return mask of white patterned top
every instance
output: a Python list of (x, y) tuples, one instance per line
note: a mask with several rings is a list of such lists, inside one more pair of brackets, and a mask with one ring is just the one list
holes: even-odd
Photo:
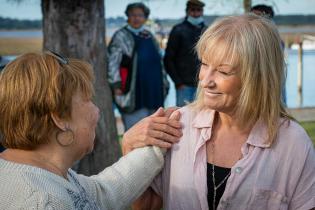
[(61, 209), (65, 210), (72, 209), (80, 210), (113, 209), (126, 209), (149, 185), (162, 168), (164, 161), (163, 152), (158, 147), (146, 147), (135, 150), (122, 158), (116, 163), (95, 176), (88, 177), (76, 174), (73, 170), (69, 169), (68, 174), (68, 180), (46, 170), (36, 167), (28, 165), (20, 164), (0, 159), (0, 209)]

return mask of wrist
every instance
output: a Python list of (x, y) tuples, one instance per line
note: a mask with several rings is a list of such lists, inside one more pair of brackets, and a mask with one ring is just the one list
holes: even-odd
[(123, 135), (122, 144), (121, 142), (122, 150), (123, 155), (125, 155), (132, 151), (134, 149), (132, 145), (129, 143), (128, 142), (128, 141), (125, 135)]

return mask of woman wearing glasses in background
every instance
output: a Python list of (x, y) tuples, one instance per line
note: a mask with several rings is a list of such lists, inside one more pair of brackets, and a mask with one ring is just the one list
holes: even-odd
[(239, 16), (223, 17), (212, 24), (201, 37), (197, 45), (197, 52), (202, 64), (200, 68), (197, 99), (191, 104), (181, 109), (181, 121), (183, 125), (183, 135), (179, 143), (174, 145), (167, 154), (163, 171), (155, 180), (152, 185), (153, 190), (149, 189), (141, 198), (137, 204), (138, 209), (155, 209), (151, 205), (156, 204), (156, 209), (160, 208), (162, 198), (165, 210), (229, 209), (234, 210), (273, 210), (278, 209), (307, 210), (315, 208), (315, 153), (313, 144), (303, 128), (288, 115), (281, 100), (282, 85), (285, 80), (284, 60), (280, 37), (275, 25), (265, 18), (254, 15), (249, 14)]
[(150, 11), (143, 3), (139, 2), (129, 4), (124, 12), (128, 18), (127, 25), (118, 30), (113, 36), (108, 47), (108, 79), (114, 94), (114, 100), (122, 116), (122, 120), (126, 131), (141, 119), (153, 113), (158, 108), (164, 105), (164, 97), (166, 97), (169, 85), (162, 64), (162, 59), (158, 42), (154, 37), (144, 26), (148, 18)]
[[(78, 160), (88, 153), (92, 151), (94, 145), (95, 131), (99, 115), (99, 110), (91, 101), (93, 94), (93, 75), (91, 66), (87, 63), (76, 59), (65, 59), (51, 52), (41, 54), (29, 53), (21, 56), (7, 65), (0, 75), (0, 131), (3, 135), (2, 143), (7, 149), (0, 154), (0, 209), (121, 209), (125, 209), (149, 184), (162, 167), (164, 160), (163, 151), (157, 147), (146, 147), (132, 152), (99, 174), (91, 177), (76, 174), (70, 167)], [(161, 144), (167, 147), (178, 140), (180, 126), (177, 120), (169, 120), (161, 108), (155, 114), (138, 123), (136, 127), (129, 130), (124, 136), (124, 144), (131, 148), (136, 144)], [(158, 139), (151, 136), (152, 132), (163, 138)]]

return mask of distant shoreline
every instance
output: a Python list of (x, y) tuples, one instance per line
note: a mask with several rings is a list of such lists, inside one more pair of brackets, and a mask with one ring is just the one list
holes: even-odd
[(42, 29), (35, 28), (31, 28), (29, 29), (0, 29), (0, 32), (7, 31), (42, 31)]

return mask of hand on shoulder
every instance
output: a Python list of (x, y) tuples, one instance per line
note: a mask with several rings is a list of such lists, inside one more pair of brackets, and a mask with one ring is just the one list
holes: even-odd
[(145, 118), (140, 121), (127, 131), (125, 133), (123, 136), (122, 147), (123, 153), (124, 155), (136, 148), (142, 147), (150, 145), (154, 145), (163, 148), (170, 148), (173, 144), (178, 142), (180, 137), (182, 136), (181, 125), (179, 121), (180, 117), (180, 112), (175, 108), (171, 108), (164, 110), (163, 108), (159, 108), (154, 114)]

